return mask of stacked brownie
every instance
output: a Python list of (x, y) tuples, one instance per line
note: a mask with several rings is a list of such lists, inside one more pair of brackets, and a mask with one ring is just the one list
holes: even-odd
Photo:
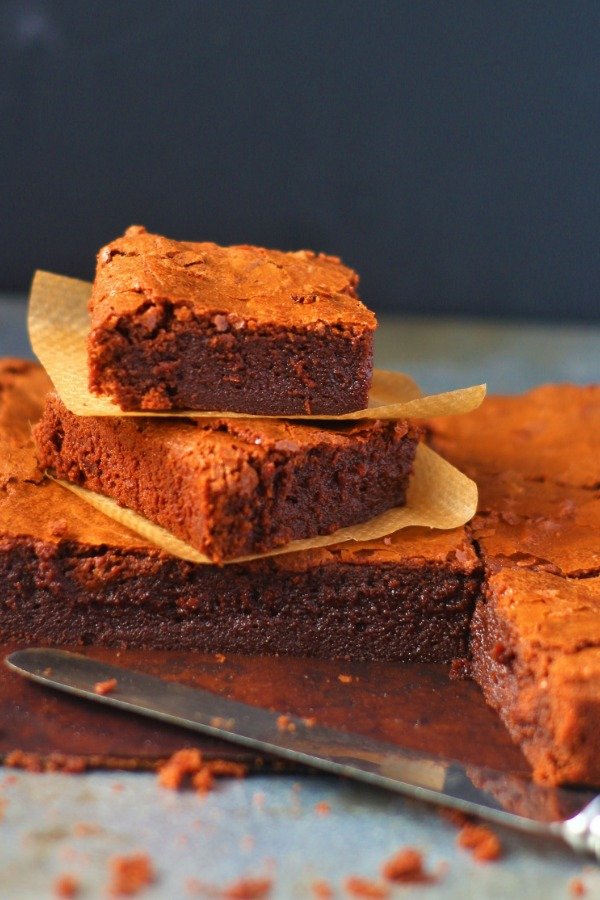
[(57, 644), (101, 644), (110, 646), (318, 656), (328, 658), (448, 662), (467, 653), (468, 626), (480, 586), (480, 564), (464, 528), (447, 532), (413, 527), (379, 540), (339, 544), (323, 549), (291, 553), (221, 566), (189, 562), (166, 554), (45, 477), (37, 459), (29, 424), (40, 419), (46, 398), (46, 414), (37, 430), (59, 443), (65, 439), (59, 428), (49, 427), (58, 402), (41, 367), (22, 361), (0, 361), (0, 447), (9, 446), (0, 475), (0, 576), (2, 607), (0, 630), (4, 640)]
[[(331, 534), (341, 528), (362, 523), (404, 503), (421, 429), (406, 421), (360, 420), (354, 423), (293, 423), (291, 415), (311, 413), (326, 415), (358, 411), (367, 405), (372, 372), (374, 317), (356, 296), (357, 275), (335, 258), (311, 253), (284, 253), (246, 246), (222, 247), (208, 243), (184, 243), (149, 234), (137, 225), (100, 252), (90, 304), (91, 323), (88, 345), (90, 387), (98, 392), (110, 392), (124, 409), (220, 411), (214, 418), (78, 417), (69, 412), (57, 395), (50, 395), (35, 434), (41, 466), (60, 478), (108, 497), (163, 528), (216, 564), (287, 547), (291, 541)], [(229, 412), (287, 418), (226, 418)]]

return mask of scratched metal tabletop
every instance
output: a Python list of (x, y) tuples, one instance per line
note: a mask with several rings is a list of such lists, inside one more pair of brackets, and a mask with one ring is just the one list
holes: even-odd
[[(324, 879), (343, 897), (342, 880), (352, 874), (375, 878), (383, 860), (407, 843), (423, 850), (429, 869), (448, 863), (436, 885), (393, 888), (390, 897), (457, 898), (568, 898), (570, 880), (581, 877), (589, 897), (600, 897), (600, 868), (557, 845), (499, 830), (506, 852), (502, 862), (482, 864), (456, 848), (456, 829), (429, 807), (362, 786), (323, 777), (253, 776), (243, 781), (223, 781), (205, 798), (160, 789), (153, 774), (102, 772), (73, 776), (55, 774), (35, 775), (2, 768), (0, 775), (1, 842), (0, 847), (0, 898), (53, 898), (53, 880), (66, 872), (78, 878), (83, 898), (106, 897), (109, 860), (113, 855), (147, 851), (155, 865), (157, 881), (142, 894), (144, 898), (190, 898), (199, 881), (223, 888), (242, 877), (273, 877), (272, 898), (312, 897), (311, 884)], [(517, 392), (544, 381), (600, 381), (600, 327), (494, 323), (448, 319), (384, 318), (378, 337), (377, 365), (407, 371), (427, 390), (440, 390), (485, 381), (493, 392)], [(25, 308), (21, 298), (0, 296), (0, 355), (31, 356), (24, 326)], [(97, 825), (93, 833), (81, 834), (80, 823)], [(326, 816), (314, 807), (325, 800), (330, 806)]]

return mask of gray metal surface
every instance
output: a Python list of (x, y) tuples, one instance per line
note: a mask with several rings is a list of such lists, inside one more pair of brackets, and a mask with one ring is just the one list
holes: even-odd
[[(600, 871), (560, 844), (499, 829), (506, 857), (496, 864), (481, 865), (456, 847), (456, 830), (427, 805), (364, 786), (329, 777), (254, 776), (246, 780), (222, 782), (215, 792), (201, 799), (191, 792), (176, 794), (159, 788), (153, 774), (98, 773), (75, 776), (27, 774), (4, 769), (0, 777), (0, 799), (6, 800), (0, 847), (0, 898), (42, 900), (52, 897), (52, 879), (59, 873), (72, 872), (81, 878), (84, 898), (106, 897), (108, 859), (113, 855), (143, 850), (153, 857), (159, 880), (144, 896), (169, 900), (192, 896), (185, 885), (191, 877), (223, 887), (243, 875), (273, 874), (275, 899), (311, 897), (310, 886), (315, 879), (327, 879), (342, 898), (341, 882), (349, 874), (376, 877), (382, 860), (407, 843), (422, 849), (432, 869), (445, 861), (449, 865), (436, 885), (394, 889), (392, 897), (418, 896), (428, 900), (508, 900), (514, 898), (566, 900), (571, 879), (582, 877), (589, 898), (600, 898)], [(413, 319), (384, 320), (378, 338), (378, 365), (409, 371), (428, 391), (487, 381), (491, 391), (520, 391), (542, 381), (567, 380), (583, 383), (599, 379), (600, 328), (584, 328), (426, 321)], [(0, 301), (0, 355), (25, 355), (24, 305)], [(95, 835), (77, 836), (76, 823), (92, 822), (101, 828)], [(324, 801), (330, 804), (330, 814), (320, 815), (314, 805)]]
[[(12, 670), (40, 684), (87, 699), (184, 727), (241, 745), (259, 753), (272, 754), (295, 764), (311, 766), (325, 773), (351, 778), (373, 786), (397, 792), (424, 801), (457, 809), (530, 834), (567, 840), (574, 849), (600, 856), (600, 798), (591, 792), (542, 788), (527, 780), (473, 766), (469, 767), (363, 736), (314, 724), (308, 725), (303, 719), (225, 698), (211, 692), (167, 681), (136, 671), (98, 661), (84, 655), (51, 648), (31, 648), (13, 652), (4, 661)], [(519, 797), (519, 807), (527, 806), (527, 817), (510, 806), (510, 798), (501, 803), (496, 796), (475, 787), (491, 779), (502, 788), (498, 796)], [(107, 694), (97, 694), (95, 684), (114, 679), (115, 688)], [(279, 726), (283, 716), (286, 725)]]

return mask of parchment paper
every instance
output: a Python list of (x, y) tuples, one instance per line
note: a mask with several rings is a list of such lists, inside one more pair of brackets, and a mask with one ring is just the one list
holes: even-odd
[[(108, 397), (98, 397), (88, 391), (88, 382), (86, 340), (90, 325), (87, 306), (92, 284), (38, 270), (35, 275), (30, 293), (29, 314), (29, 333), (33, 350), (46, 370), (63, 402), (72, 413), (82, 416), (124, 416), (262, 418), (246, 413), (214, 411), (124, 411)], [(485, 384), (423, 397), (417, 384), (407, 374), (375, 370), (368, 408), (339, 416), (293, 416), (289, 418), (313, 420), (393, 419), (420, 418), (465, 413), (477, 408), (485, 398)]]
[[(408, 489), (406, 506), (391, 509), (365, 523), (340, 529), (332, 534), (294, 541), (271, 552), (229, 560), (225, 563), (239, 562), (286, 553), (328, 546), (349, 540), (360, 541), (377, 539), (409, 526), (423, 526), (445, 530), (462, 526), (474, 516), (477, 506), (477, 486), (474, 482), (425, 445), (420, 444), (417, 450), (413, 474)], [(61, 480), (59, 484), (71, 491), (97, 509), (171, 555), (196, 563), (213, 564), (211, 560), (161, 527), (152, 523), (138, 514), (121, 506), (112, 499)]]

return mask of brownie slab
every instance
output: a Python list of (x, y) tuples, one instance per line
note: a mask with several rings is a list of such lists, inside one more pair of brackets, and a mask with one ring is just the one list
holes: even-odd
[(373, 659), (444, 662), (466, 654), (468, 625), (479, 588), (481, 568), (464, 528), (446, 532), (414, 528), (377, 541), (344, 544), (325, 549), (284, 555), (223, 567), (190, 563), (165, 554), (43, 476), (37, 464), (28, 423), (40, 417), (44, 395), (50, 386), (38, 367), (27, 363), (0, 363), (0, 439), (12, 442), (18, 451), (6, 469), (0, 488), (0, 633), (1, 639), (61, 645), (92, 644), (121, 647), (215, 651), (366, 660)]
[(182, 242), (147, 233), (143, 227), (135, 226), (100, 251), (90, 304), (91, 326), (88, 343), (90, 391), (111, 396), (124, 410), (156, 410), (185, 409), (246, 412), (261, 415), (340, 414), (366, 408), (372, 375), (374, 316), (357, 298), (358, 275), (334, 257), (304, 251), (286, 253), (248, 246), (221, 247), (212, 243)]
[(295, 424), (280, 420), (232, 419), (161, 420), (112, 417), (78, 417), (70, 413), (55, 394), (49, 394), (42, 418), (34, 430), (41, 465), (62, 478), (114, 499), (182, 539), (216, 562), (263, 552), (286, 545), (292, 540), (331, 533), (341, 527), (363, 522), (388, 509), (404, 504), (420, 430), (407, 422), (373, 420), (330, 428)]
[(575, 783), (600, 784), (600, 578), (569, 579), (543, 572), (511, 568), (488, 574), (484, 598), (478, 602), (472, 624), (471, 644), (473, 673), (489, 704), (495, 708), (532, 765), (536, 780), (550, 784)]
[(474, 477), (483, 471), (494, 474), (514, 472), (526, 479), (543, 480), (577, 487), (600, 488), (600, 385), (580, 386), (570, 384), (542, 385), (519, 396), (488, 395), (479, 409), (462, 416), (433, 419), (429, 424), (434, 448), (460, 469)]

